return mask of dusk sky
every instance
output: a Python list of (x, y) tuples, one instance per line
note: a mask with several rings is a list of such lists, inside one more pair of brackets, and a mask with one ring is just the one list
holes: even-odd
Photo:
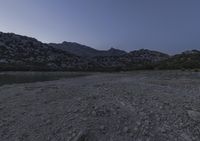
[(200, 0), (1, 0), (0, 9), (0, 31), (5, 32), (12, 32), (18, 34), (30, 36), (36, 38), (41, 41), (46, 43), (53, 42), (59, 43), (65, 41), (76, 42), (90, 46), (97, 49), (106, 49), (113, 47), (129, 51), (143, 48), (161, 51), (167, 53), (173, 54), (192, 49), (200, 49)]

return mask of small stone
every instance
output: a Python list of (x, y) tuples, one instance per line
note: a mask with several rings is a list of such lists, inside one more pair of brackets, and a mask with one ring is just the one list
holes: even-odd
[(181, 126), (185, 125), (181, 122), (178, 124)]
[(80, 131), (76, 137), (75, 137), (74, 141), (81, 141), (86, 140), (88, 132), (86, 131)]
[(190, 135), (189, 137), (186, 133), (182, 133), (181, 136), (185, 141), (192, 141), (192, 138), (191, 140)]
[(142, 122), (138, 121), (135, 123), (139, 126), (142, 124), (140, 123)]
[(75, 110), (72, 112), (76, 113), (80, 110), (76, 109), (73, 109)]
[(86, 110), (84, 109), (80, 109), (80, 112), (84, 112)]
[(159, 130), (161, 133), (165, 133), (166, 131), (167, 130), (163, 127), (159, 128)]
[(97, 110), (99, 108), (96, 106), (94, 106), (94, 109)]
[(48, 118), (45, 122), (47, 123), (45, 124), (51, 124), (53, 122), (49, 119)]
[(144, 112), (140, 112), (139, 115), (143, 117), (144, 115), (145, 117), (145, 113)]
[(79, 97), (78, 96), (77, 101), (81, 101), (83, 99)]
[(82, 118), (83, 121), (87, 121), (87, 118), (85, 117)]
[(71, 135), (73, 132), (71, 129), (68, 133)]
[(142, 100), (141, 103), (144, 104), (145, 102), (145, 100)]
[(157, 117), (157, 121), (161, 121), (161, 118), (159, 117)]
[(120, 102), (122, 106), (125, 106), (125, 103), (121, 101), (122, 102)]
[(188, 110), (187, 112), (190, 118), (194, 120), (195, 121), (196, 121), (200, 122), (200, 112), (195, 111), (191, 110)]
[(135, 126), (134, 131), (137, 131), (139, 129), (136, 127)]
[(150, 141), (150, 138), (147, 138), (146, 141)]
[(75, 137), (76, 135), (76, 133), (74, 133), (73, 132), (72, 137)]
[(130, 133), (129, 136), (132, 137), (135, 135), (132, 133)]
[(138, 105), (134, 102), (132, 102), (132, 105), (134, 106)]
[(105, 126), (103, 125), (101, 125), (100, 128), (101, 130), (105, 130)]
[(74, 126), (70, 125), (69, 124), (68, 129), (70, 129)]
[(94, 111), (92, 111), (92, 115), (95, 116), (96, 116), (96, 112)]
[(115, 108), (119, 110), (121, 108), (118, 106)]
[(129, 129), (128, 127), (124, 127), (123, 130), (124, 133), (126, 133), (130, 130)]

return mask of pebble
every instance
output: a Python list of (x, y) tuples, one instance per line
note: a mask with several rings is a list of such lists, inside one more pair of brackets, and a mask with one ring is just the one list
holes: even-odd
[(129, 136), (132, 137), (135, 135), (132, 133), (130, 133)]
[(146, 141), (150, 141), (150, 138), (147, 138)]
[(115, 115), (117, 115), (117, 112), (115, 111), (112, 113)]
[(137, 131), (139, 129), (136, 127), (135, 126), (134, 131)]
[(44, 122), (47, 124), (51, 124), (53, 122), (49, 119), (48, 119)]
[(92, 111), (92, 115), (95, 116), (96, 116), (96, 112), (94, 111)]
[(73, 132), (72, 130), (71, 130), (67, 133), (71, 135)]
[(83, 99), (79, 97), (78, 96), (77, 101), (81, 101)]
[(74, 141), (80, 141), (85, 140), (85, 138), (87, 135), (87, 131), (80, 131), (76, 137), (75, 137)]
[(72, 137), (75, 137), (76, 135), (76, 133), (74, 133), (73, 132)]
[(142, 124), (140, 123), (142, 122), (138, 121), (135, 123), (139, 126)]
[(83, 121), (87, 121), (87, 118), (85, 117), (82, 118)]
[(126, 133), (130, 130), (129, 129), (128, 127), (124, 127), (123, 130), (124, 133)]
[(103, 125), (101, 125), (100, 128), (101, 130), (105, 130), (105, 126)]
[(76, 113), (80, 110), (78, 109), (74, 109), (74, 111), (72, 112)]
[(191, 110), (188, 110), (187, 112), (190, 118), (194, 120), (195, 121), (196, 121), (200, 122), (200, 112), (195, 111)]
[(80, 109), (80, 112), (84, 112), (86, 110), (84, 109)]
[(189, 137), (186, 133), (182, 133), (181, 136), (185, 141), (192, 141), (192, 138), (191, 140), (190, 135)]
[(159, 131), (162, 133), (165, 133), (166, 131), (166, 129), (162, 127), (160, 129), (159, 127)]
[(99, 108), (96, 106), (94, 106), (94, 109), (97, 110)]

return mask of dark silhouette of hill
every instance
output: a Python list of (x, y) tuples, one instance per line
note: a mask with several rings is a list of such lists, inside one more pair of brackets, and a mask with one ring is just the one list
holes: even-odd
[(200, 51), (196, 50), (186, 51), (181, 54), (170, 56), (166, 54), (161, 52), (143, 49), (132, 51), (128, 53), (124, 51), (112, 48), (106, 51), (97, 50), (87, 46), (76, 43), (64, 42), (61, 44), (54, 44), (56, 43), (46, 44), (41, 42), (33, 38), (25, 36), (18, 35), (13, 33), (4, 33), (0, 32), (0, 71), (23, 71), (27, 70), (42, 71), (113, 71), (145, 69), (183, 69), (181, 68), (189, 69), (193, 69), (200, 68)]
[(11, 33), (2, 33), (1, 31), (0, 36), (0, 70), (53, 70), (79, 70), (83, 63), (83, 62), (79, 57), (62, 50), (56, 49), (33, 38), (18, 35)]
[(158, 66), (159, 69), (193, 69), (200, 68), (200, 51), (196, 50), (189, 50), (191, 51), (186, 51), (180, 54), (175, 55), (171, 57), (170, 58), (160, 62)]
[(78, 56), (84, 57), (88, 57), (103, 56), (120, 56), (126, 54), (126, 52), (118, 49), (112, 48), (106, 51), (104, 50), (98, 50), (91, 47), (79, 44), (78, 43), (68, 42), (64, 41), (66, 42), (64, 42), (60, 44), (50, 43), (49, 45), (54, 47), (58, 49), (61, 49), (70, 53), (74, 54)]

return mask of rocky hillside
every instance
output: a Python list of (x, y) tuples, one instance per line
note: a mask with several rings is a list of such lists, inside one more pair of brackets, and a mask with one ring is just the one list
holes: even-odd
[(33, 38), (18, 35), (11, 33), (0, 33), (0, 70), (53, 70), (78, 70), (82, 69), (83, 62), (79, 57), (58, 49), (56, 49), (46, 44), (40, 42)]
[(196, 50), (189, 50), (191, 51), (186, 51), (180, 54), (175, 55), (171, 57), (170, 58), (160, 62), (157, 68), (162, 69), (195, 69), (200, 68), (200, 51)]
[(50, 43), (49, 45), (58, 49), (61, 49), (70, 53), (74, 54), (78, 56), (84, 57), (88, 57), (91, 58), (89, 57), (104, 56), (120, 56), (126, 54), (126, 52), (118, 49), (112, 48), (106, 51), (104, 50), (97, 50), (88, 46), (83, 45), (76, 43), (70, 42), (66, 42), (66, 41), (60, 44)]
[(200, 51), (196, 50), (188, 51), (184, 52), (181, 54), (169, 57), (169, 55), (156, 51), (153, 51), (145, 49), (138, 50), (127, 53), (124, 51), (112, 48), (106, 51), (102, 51), (94, 49), (90, 47), (82, 45), (76, 43), (64, 42), (61, 44), (45, 44), (33, 38), (28, 37), (14, 34), (12, 33), (4, 33), (0, 32), (0, 71), (4, 71), (9, 70), (13, 71), (17, 70), (52, 71), (103, 71), (114, 71), (144, 69), (169, 69), (196, 68), (200, 68)]
[(157, 62), (168, 59), (170, 56), (166, 54), (156, 51), (152, 51), (147, 49), (142, 49), (134, 51), (133, 51), (128, 54), (128, 56), (133, 60), (131, 61), (140, 62)]
[(155, 51), (153, 51), (145, 49), (141, 49), (141, 50), (132, 51), (132, 52), (119, 56), (108, 56), (100, 57), (102, 56), (93, 57), (91, 62), (94, 66), (93, 68), (97, 69), (98, 70), (120, 70), (126, 70), (145, 69), (154, 69), (154, 66), (158, 64), (157, 63), (163, 60), (165, 60), (169, 58), (169, 55)]

